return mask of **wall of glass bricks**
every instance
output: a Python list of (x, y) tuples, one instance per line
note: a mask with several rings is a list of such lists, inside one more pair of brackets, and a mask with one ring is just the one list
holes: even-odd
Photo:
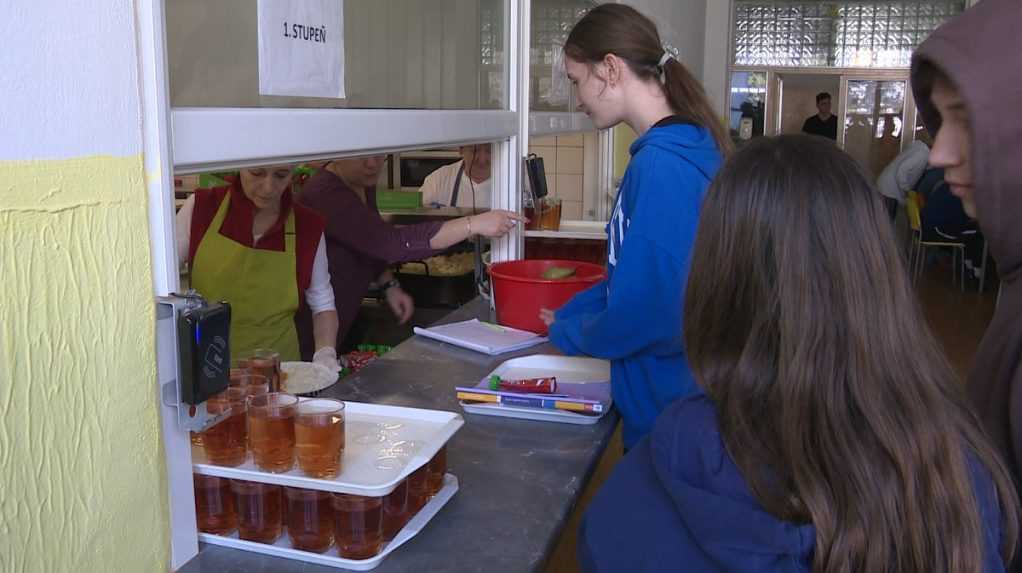
[(806, 0), (796, 1), (774, 0), (736, 0), (733, 35), (734, 41), (733, 64), (744, 66), (871, 68), (901, 68), (909, 66), (912, 51), (934, 30), (948, 19), (964, 10), (965, 0), (911, 0), (863, 1)]

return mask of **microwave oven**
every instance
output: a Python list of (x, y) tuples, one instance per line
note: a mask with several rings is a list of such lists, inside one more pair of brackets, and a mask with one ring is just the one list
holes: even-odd
[(441, 149), (437, 150), (412, 151), (393, 154), (390, 169), (388, 175), (390, 189), (399, 189), (405, 191), (418, 191), (427, 176), (438, 169), (461, 160), (461, 154), (456, 150)]

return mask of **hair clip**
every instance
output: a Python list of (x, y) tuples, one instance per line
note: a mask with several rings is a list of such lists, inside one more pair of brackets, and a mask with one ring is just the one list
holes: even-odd
[(678, 62), (678, 50), (669, 44), (666, 43), (662, 45), (663, 53), (657, 65), (661, 84), (666, 84), (666, 80), (664, 68), (669, 59), (674, 59)]

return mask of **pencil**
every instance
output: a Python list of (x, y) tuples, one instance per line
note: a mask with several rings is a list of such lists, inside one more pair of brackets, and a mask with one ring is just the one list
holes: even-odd
[(458, 400), (496, 403), (501, 405), (548, 409), (554, 409), (586, 413), (601, 413), (603, 409), (603, 404), (589, 404), (546, 398), (541, 398), (533, 396), (513, 396), (462, 391), (457, 391)]

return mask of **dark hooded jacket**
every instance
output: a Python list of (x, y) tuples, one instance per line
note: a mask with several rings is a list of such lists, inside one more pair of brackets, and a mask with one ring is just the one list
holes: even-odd
[[(984, 0), (939, 29), (919, 47), (912, 60), (912, 85), (918, 108), (930, 133), (936, 135), (941, 119), (931, 99), (932, 86), (938, 69), (955, 85), (966, 105), (972, 131), (971, 158), (976, 217), (1000, 273), (1002, 291), (994, 317), (979, 347), (969, 377), (969, 393), (985, 427), (1004, 457), (1018, 484), (1022, 478), (1022, 312), (1022, 144), (1022, 115), (1018, 106), (1022, 99), (1022, 3), (1017, 0)], [(1015, 569), (1019, 570), (1020, 560), (1016, 558)]]
[[(662, 572), (725, 573), (811, 573), (816, 542), (816, 530), (812, 524), (786, 522), (768, 512), (755, 497), (722, 441), (715, 407), (707, 396), (699, 394), (676, 401), (658, 418), (651, 434), (641, 440), (619, 463), (588, 506), (577, 541), (580, 569), (588, 573), (658, 573)], [(1005, 571), (1000, 555), (1001, 521), (996, 489), (988, 471), (973, 457), (969, 464), (983, 525), (983, 573), (996, 573)]]

